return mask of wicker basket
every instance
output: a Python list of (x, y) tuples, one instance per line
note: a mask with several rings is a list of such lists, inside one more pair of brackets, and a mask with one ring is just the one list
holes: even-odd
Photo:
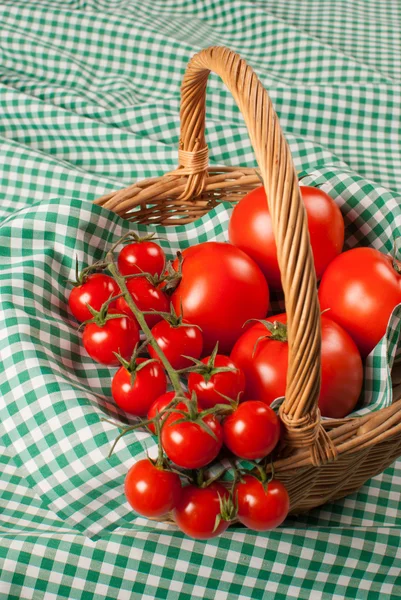
[[(288, 318), (289, 344), (289, 362), (285, 400), (279, 410), (285, 433), (279, 457), (274, 464), (276, 476), (287, 486), (291, 500), (291, 513), (299, 513), (352, 493), (371, 477), (381, 472), (401, 454), (401, 403), (395, 402), (389, 407), (362, 417), (322, 421), (317, 406), (320, 384), (320, 348), (321, 344), (320, 315), (315, 274), (304, 207), (300, 195), (297, 176), (289, 149), (270, 99), (251, 67), (237, 54), (225, 47), (211, 47), (200, 52), (190, 60), (182, 85), (181, 132), (178, 168), (161, 177), (148, 179), (98, 199), (97, 203), (136, 223), (171, 225), (190, 223), (213, 208), (222, 200), (235, 202), (251, 189), (261, 184), (255, 169), (232, 167), (208, 168), (208, 151), (205, 139), (205, 99), (207, 80), (211, 70), (219, 75), (233, 95), (245, 119), (267, 195), (277, 247)], [(398, 398), (399, 389), (395, 388), (393, 398)], [(399, 383), (393, 372), (394, 387)]]

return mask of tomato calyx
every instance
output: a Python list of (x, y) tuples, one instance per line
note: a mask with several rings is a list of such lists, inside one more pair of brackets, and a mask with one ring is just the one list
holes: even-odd
[(125, 359), (118, 353), (114, 351), (114, 354), (121, 364), (126, 370), (130, 375), (130, 385), (133, 386), (136, 379), (137, 373), (150, 364), (158, 362), (156, 359), (152, 358), (146, 359), (138, 363), (137, 360), (143, 348), (143, 344), (140, 346), (137, 344), (129, 361)]
[(114, 319), (123, 318), (127, 318), (127, 315), (120, 313), (109, 313), (108, 311), (110, 304), (124, 295), (122, 293), (115, 296), (111, 295), (107, 301), (103, 303), (99, 311), (95, 310), (88, 303), (86, 305), (93, 318), (88, 320), (81, 323), (80, 328), (90, 323), (95, 323), (99, 327), (104, 327), (107, 321)]
[(234, 502), (231, 492), (227, 497), (218, 494), (220, 506), (220, 510), (219, 514), (217, 514), (214, 526), (213, 532), (215, 532), (220, 525), (221, 521), (232, 522), (237, 516), (238, 511), (238, 507), (237, 502)]
[[(267, 491), (269, 483), (274, 480), (275, 473), (273, 460), (272, 455), (269, 462), (265, 460), (261, 463), (257, 463), (253, 461), (249, 462), (255, 467), (252, 473), (246, 473), (252, 476), (259, 481), (260, 481), (265, 492)], [(268, 476), (267, 469), (267, 464), (270, 463), (271, 472)]]
[(196, 373), (202, 376), (207, 384), (213, 376), (220, 373), (229, 372), (237, 372), (238, 369), (230, 367), (216, 367), (215, 364), (216, 357), (218, 353), (218, 342), (217, 342), (206, 364), (198, 359), (184, 355), (184, 357), (193, 362), (194, 365), (178, 371), (182, 374)]
[(262, 319), (249, 319), (244, 325), (250, 322), (255, 321), (260, 323), (265, 326), (268, 331), (270, 335), (260, 336), (255, 342), (253, 350), (252, 357), (254, 357), (258, 346), (260, 342), (266, 339), (271, 340), (283, 342), (288, 342), (288, 330), (287, 325), (276, 320), (272, 322)]
[(163, 290), (167, 295), (171, 296), (178, 286), (182, 278), (182, 266), (184, 259), (183, 254), (179, 251), (177, 252), (178, 266), (178, 270), (175, 270), (171, 261), (167, 261), (166, 270), (163, 276), (161, 276), (161, 283), (163, 283)]
[(204, 420), (205, 417), (217, 412), (215, 408), (199, 412), (196, 394), (193, 392), (190, 398), (185, 398), (179, 399), (185, 404), (187, 409), (186, 411), (179, 408), (172, 408), (170, 412), (181, 414), (181, 418), (175, 420), (167, 426), (177, 425), (186, 422), (191, 422), (196, 424), (216, 441), (218, 441), (217, 436), (208, 424)]
[(101, 260), (96, 262), (92, 265), (85, 267), (80, 270), (79, 265), (78, 256), (76, 256), (75, 269), (75, 280), (68, 279), (67, 282), (71, 283), (75, 287), (83, 285), (87, 280), (90, 274), (94, 273), (93, 272), (102, 270), (106, 268), (108, 264), (107, 262)]
[[(160, 316), (174, 328), (185, 327), (195, 327), (201, 331), (201, 328), (197, 325), (185, 322), (183, 319), (183, 312), (181, 308), (181, 314), (178, 316), (175, 310), (173, 304), (170, 304), (170, 312), (156, 311), (151, 311), (142, 313), (145, 314), (151, 314)], [(195, 360), (190, 357), (185, 357), (191, 360)]]

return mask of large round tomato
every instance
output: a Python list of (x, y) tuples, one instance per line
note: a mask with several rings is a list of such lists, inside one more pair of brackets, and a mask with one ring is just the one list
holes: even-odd
[(356, 248), (343, 253), (332, 262), (327, 269), (322, 279), (319, 290), (319, 298), (321, 309), (330, 309), (328, 313), (330, 317), (343, 327), (351, 336), (357, 345), (364, 358), (369, 354), (385, 334), (387, 325), (392, 311), (397, 304), (401, 303), (401, 276), (398, 271), (399, 265), (394, 266), (391, 258), (372, 248)]
[[(161, 439), (163, 448), (167, 456), (177, 465), (183, 468), (190, 469), (198, 469), (208, 464), (216, 458), (222, 446), (222, 441), (223, 437), (221, 425), (214, 415), (207, 415), (202, 418), (203, 424), (209, 427), (213, 431), (215, 438), (198, 422), (190, 420), (179, 422), (183, 418), (182, 414), (176, 413), (171, 413), (165, 420), (161, 433)], [(181, 410), (187, 413), (187, 406), (183, 403), (179, 403), (176, 408)]]
[(83, 283), (74, 287), (69, 296), (68, 303), (72, 313), (78, 321), (82, 322), (91, 319), (93, 316), (87, 307), (87, 304), (97, 311), (99, 311), (102, 305), (113, 296), (118, 295), (120, 290), (117, 284), (113, 278), (103, 273), (94, 273), (87, 276)]
[(187, 535), (193, 538), (200, 539), (206, 539), (215, 537), (219, 535), (227, 529), (230, 522), (222, 519), (216, 528), (216, 520), (221, 511), (221, 499), (228, 498), (229, 494), (227, 489), (220, 484), (216, 482), (204, 488), (201, 488), (191, 485), (184, 487), (179, 500), (173, 512), (174, 519), (179, 528)]
[(137, 357), (136, 362), (139, 369), (133, 374), (123, 366), (114, 374), (111, 391), (113, 398), (117, 405), (125, 411), (136, 416), (145, 416), (155, 400), (165, 393), (167, 385), (167, 381), (165, 373), (161, 363), (157, 361), (149, 362), (142, 369), (140, 365), (145, 363), (146, 359)]
[(147, 459), (143, 459), (133, 465), (127, 474), (125, 481), (125, 492), (127, 500), (134, 510), (139, 514), (149, 518), (156, 518), (166, 514), (174, 508), (178, 502), (182, 491), (180, 477), (175, 473), (159, 468), (153, 464)]
[(235, 493), (238, 503), (238, 520), (243, 524), (252, 530), (263, 531), (272, 529), (280, 525), (285, 519), (288, 513), (290, 504), (288, 492), (284, 486), (280, 481), (274, 479), (264, 485), (259, 479), (251, 475), (246, 475), (242, 477), (240, 482), (236, 484)]
[[(361, 391), (363, 378), (363, 366), (359, 351), (352, 339), (344, 329), (325, 314), (321, 316), (322, 338), (322, 365), (321, 388), (319, 399), (319, 407), (323, 416), (334, 418), (341, 418), (349, 414), (355, 407)], [(232, 358), (245, 373), (246, 381), (245, 398), (257, 398), (270, 405), (274, 399), (285, 395), (288, 360), (288, 345), (286, 341), (279, 341), (270, 339), (270, 334), (262, 323), (257, 323), (242, 335), (236, 344), (232, 352)], [(286, 314), (272, 317), (266, 320), (271, 322), (278, 321), (282, 323), (286, 323)], [(262, 336), (266, 337), (257, 343)]]
[[(165, 293), (157, 287), (152, 284), (146, 277), (131, 278), (127, 282), (127, 287), (137, 307), (142, 311), (148, 311), (169, 312), (170, 307), (169, 300)], [(124, 297), (121, 297), (116, 300), (116, 306), (119, 311), (130, 316), (133, 316), (132, 312)], [(145, 318), (147, 325), (151, 328), (163, 318), (157, 314), (147, 314)]]
[(263, 402), (259, 401), (245, 401), (231, 414), (223, 421), (223, 440), (225, 445), (238, 457), (249, 460), (255, 460), (260, 459), (268, 455), (274, 449), (278, 442), (280, 435), (280, 423), (279, 419), (272, 409)]
[[(272, 224), (264, 188), (260, 187), (248, 192), (234, 208), (229, 225), (229, 238), (231, 243), (240, 248), (253, 258), (263, 271), (271, 288), (277, 290), (281, 289), (281, 278), (277, 258), (277, 250), (272, 228)], [(314, 257), (316, 273), (319, 280), (330, 262), (341, 252), (344, 241), (344, 222), (339, 208), (327, 193), (318, 188), (307, 186), (300, 186), (301, 194), (306, 209), (311, 245)]]
[[(116, 366), (121, 364), (115, 354), (116, 353), (120, 354), (125, 360), (129, 360), (135, 347), (139, 341), (139, 330), (135, 321), (128, 317), (120, 317), (107, 320), (102, 326), (95, 323), (86, 323), (83, 334), (83, 345), (90, 356), (96, 361), (109, 366)], [(115, 309), (110, 309), (107, 314), (111, 316), (119, 312)]]
[[(229, 352), (242, 331), (242, 327), (248, 319), (265, 317), (269, 302), (269, 290), (263, 274), (255, 262), (239, 249), (229, 244), (214, 242), (206, 242), (183, 251), (182, 280), (172, 296), (172, 303), (177, 314), (181, 314), (181, 306), (185, 320), (199, 326), (202, 330), (204, 342), (204, 352), (209, 355), (217, 342), (222, 353)], [(177, 260), (174, 265), (177, 269)]]

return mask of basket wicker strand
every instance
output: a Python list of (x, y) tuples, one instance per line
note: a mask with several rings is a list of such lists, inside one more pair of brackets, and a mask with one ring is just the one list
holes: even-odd
[(130, 221), (143, 224), (173, 225), (190, 223), (214, 208), (222, 200), (235, 202), (261, 182), (255, 169), (232, 167), (208, 168), (208, 151), (205, 139), (205, 104), (207, 80), (211, 71), (218, 74), (231, 92), (244, 117), (265, 188), (276, 242), (288, 319), (289, 362), (286, 395), (279, 411), (285, 433), (280, 455), (274, 464), (276, 476), (286, 484), (291, 500), (291, 513), (299, 513), (356, 491), (366, 480), (382, 471), (401, 454), (401, 405), (397, 402), (386, 408), (362, 417), (322, 421), (317, 405), (320, 387), (320, 354), (321, 342), (320, 319), (315, 272), (305, 212), (291, 153), (268, 95), (252, 69), (239, 55), (225, 47), (213, 47), (202, 50), (191, 59), (183, 80), (181, 104), (181, 133), (178, 168), (158, 178), (148, 179), (97, 199), (96, 203), (112, 210)]

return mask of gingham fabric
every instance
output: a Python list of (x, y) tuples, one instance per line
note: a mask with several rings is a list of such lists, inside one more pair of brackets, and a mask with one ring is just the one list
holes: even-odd
[[(0, 210), (3, 221), (0, 230), (1, 387), (0, 408), (0, 599), (211, 598), (306, 598), (398, 598), (401, 594), (399, 535), (400, 522), (401, 461), (365, 485), (357, 494), (288, 521), (275, 531), (259, 535), (236, 527), (212, 542), (194, 542), (171, 527), (136, 517), (123, 499), (123, 478), (133, 459), (154, 448), (153, 438), (144, 433), (124, 437), (110, 461), (106, 457), (117, 430), (99, 419), (105, 414), (121, 424), (127, 418), (113, 406), (110, 394), (111, 369), (99, 368), (84, 354), (76, 324), (65, 303), (76, 253), (83, 264), (99, 259), (107, 245), (128, 230), (128, 225), (115, 215), (90, 203), (95, 197), (146, 176), (159, 175), (175, 166), (179, 133), (179, 87), (187, 61), (199, 48), (220, 43), (239, 51), (254, 68), (272, 96), (304, 183), (323, 187), (340, 204), (347, 224), (347, 245), (369, 244), (389, 253), (401, 231), (400, 197), (401, 131), (400, 4), (391, 1), (289, 0), (285, 2), (160, 1), (12, 1), (0, 3), (2, 60), (0, 64)], [(241, 116), (225, 87), (212, 75), (207, 98), (207, 134), (212, 164), (256, 164)], [(363, 411), (376, 409), (391, 402), (389, 370), (397, 352), (401, 311), (395, 310), (385, 338), (368, 360)], [(208, 239), (225, 239), (229, 208), (223, 204), (197, 224), (162, 231), (167, 251)]]

